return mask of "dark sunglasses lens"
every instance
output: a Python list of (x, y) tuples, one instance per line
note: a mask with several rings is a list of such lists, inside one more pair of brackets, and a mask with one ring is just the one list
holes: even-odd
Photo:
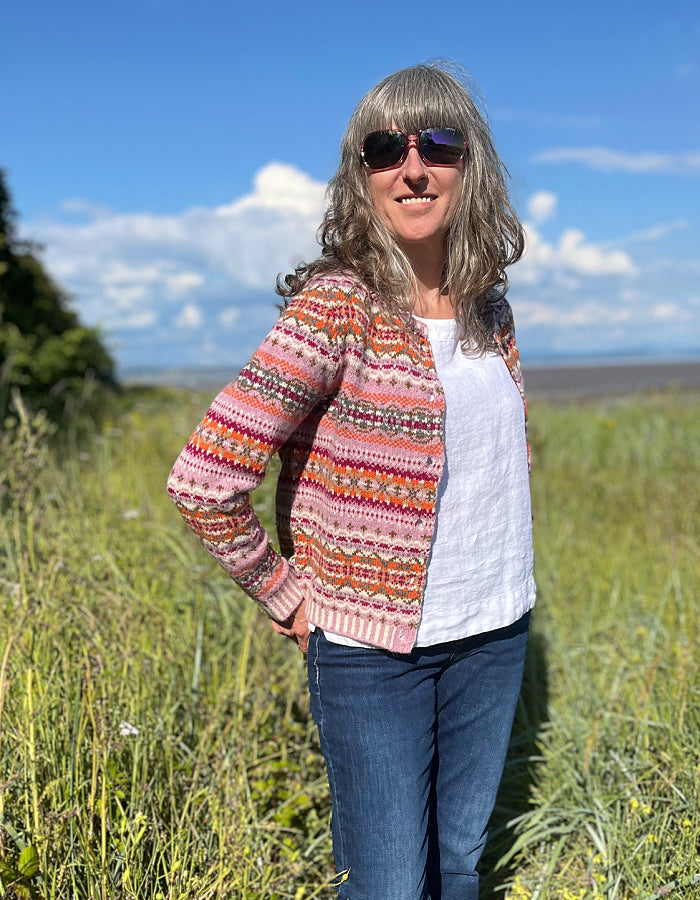
[(421, 155), (430, 163), (441, 165), (454, 165), (462, 158), (465, 149), (463, 136), (457, 129), (447, 128), (440, 129), (427, 129), (421, 132), (419, 140), (419, 147)]
[(405, 137), (401, 132), (387, 130), (370, 133), (363, 142), (363, 159), (370, 168), (377, 169), (388, 168), (397, 164), (402, 157), (405, 147)]

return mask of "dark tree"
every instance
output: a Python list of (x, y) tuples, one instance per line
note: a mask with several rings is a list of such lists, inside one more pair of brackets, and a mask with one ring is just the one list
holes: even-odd
[(0, 414), (3, 418), (14, 393), (19, 392), (26, 403), (33, 409), (43, 408), (55, 419), (89, 405), (88, 398), (94, 399), (95, 387), (115, 386), (113, 360), (103, 345), (98, 330), (81, 325), (76, 314), (70, 309), (68, 298), (51, 279), (36, 256), (32, 245), (16, 240), (15, 214), (3, 172), (0, 169)]

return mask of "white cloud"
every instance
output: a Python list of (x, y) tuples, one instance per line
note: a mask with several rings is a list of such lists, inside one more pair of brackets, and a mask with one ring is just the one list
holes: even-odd
[(176, 327), (184, 329), (195, 329), (200, 328), (203, 322), (203, 316), (199, 307), (194, 304), (186, 304), (181, 310), (175, 321)]
[(230, 331), (240, 319), (241, 311), (239, 307), (228, 307), (220, 312), (218, 316), (218, 322), (225, 330)]
[(603, 321), (608, 325), (630, 322), (634, 315), (632, 309), (624, 306), (616, 307), (597, 301), (588, 301), (565, 310), (561, 305), (525, 300), (517, 304), (518, 328), (528, 328), (540, 326), (550, 326), (560, 328), (585, 327), (595, 325)]
[[(192, 208), (174, 216), (149, 213), (115, 213), (72, 199), (67, 205), (89, 219), (78, 223), (45, 221), (27, 224), (27, 234), (45, 246), (44, 260), (58, 281), (74, 296), (81, 316), (90, 324), (99, 322), (105, 329), (119, 331), (128, 317), (148, 315), (151, 322), (184, 300), (197, 301), (200, 307), (209, 300), (218, 302), (248, 289), (268, 291), (273, 298), (276, 275), (290, 271), (301, 259), (312, 259), (319, 253), (315, 235), (323, 215), (325, 186), (292, 166), (272, 162), (257, 172), (251, 193), (217, 208)], [(192, 326), (190, 317), (179, 320)], [(233, 313), (226, 320), (231, 327)]]
[(542, 190), (537, 192), (530, 196), (527, 204), (528, 214), (536, 224), (541, 224), (551, 218), (555, 211), (557, 205), (558, 199), (554, 193)]
[(137, 331), (149, 328), (155, 324), (157, 317), (155, 311), (145, 310), (142, 311), (137, 310), (120, 315), (119, 322), (120, 330)]
[(254, 189), (253, 193), (217, 210), (217, 215), (223, 217), (230, 216), (235, 217), (246, 211), (273, 210), (277, 212), (285, 210), (306, 215), (318, 216), (323, 207), (326, 185), (316, 181), (294, 167), (285, 163), (272, 162), (259, 171), (254, 178)]
[(667, 223), (661, 223), (631, 234), (624, 238), (625, 244), (657, 241), (676, 231), (687, 229), (690, 225), (689, 219), (677, 219)]
[(142, 284), (125, 284), (123, 285), (109, 285), (105, 287), (104, 292), (105, 298), (114, 302), (116, 308), (123, 311), (132, 309), (147, 297), (148, 291), (147, 286)]
[(575, 147), (550, 148), (536, 153), (533, 157), (533, 163), (577, 163), (594, 170), (609, 172), (689, 174), (700, 174), (700, 152), (680, 154), (668, 154), (648, 152), (627, 153), (599, 146), (573, 148)]
[(565, 266), (576, 272), (593, 276), (615, 274), (627, 275), (634, 274), (635, 267), (631, 259), (625, 252), (617, 250), (606, 251), (599, 246), (586, 242), (585, 234), (577, 229), (567, 229), (561, 236), (558, 244), (557, 253), (560, 262)]
[(205, 280), (203, 275), (199, 273), (182, 271), (165, 277), (165, 283), (170, 292), (175, 296), (179, 296), (203, 285)]
[(653, 319), (664, 321), (681, 318), (682, 316), (680, 308), (677, 303), (673, 302), (657, 303), (651, 309), (650, 314)]
[[(99, 282), (103, 285), (125, 287), (135, 285), (145, 290), (148, 286), (163, 286), (174, 296), (178, 297), (187, 292), (202, 285), (204, 281), (203, 276), (196, 272), (183, 270), (177, 271), (177, 262), (173, 260), (154, 260), (145, 265), (132, 265), (120, 259), (114, 259), (107, 262), (105, 269), (99, 276)], [(71, 267), (76, 271), (75, 261)]]
[(110, 215), (111, 211), (108, 207), (90, 203), (79, 198), (68, 198), (61, 203), (61, 209), (66, 212), (75, 214), (86, 215), (92, 218), (96, 218)]
[[(189, 209), (175, 215), (117, 213), (74, 202), (68, 220), (27, 223), (26, 234), (46, 247), (44, 257), (50, 272), (74, 297), (76, 309), (87, 324), (99, 323), (117, 346), (121, 365), (219, 365), (233, 369), (246, 360), (277, 315), (274, 287), (278, 272), (288, 272), (299, 259), (312, 259), (319, 253), (315, 235), (324, 211), (325, 186), (292, 166), (272, 162), (258, 172), (248, 194), (216, 207)], [(658, 224), (613, 242), (598, 242), (575, 227), (553, 228), (558, 197), (549, 191), (538, 191), (528, 199), (527, 255), (511, 272), (512, 294), (520, 337), (568, 342), (567, 351), (582, 352), (581, 334), (587, 334), (587, 348), (611, 342), (616, 333), (628, 344), (632, 333), (646, 329), (652, 340), (674, 328), (691, 289), (696, 300), (700, 262), (695, 255), (682, 261), (631, 251), (637, 243), (656, 241), (689, 223), (684, 219)], [(700, 310), (693, 308), (683, 333), (692, 335)]]
[(568, 228), (561, 234), (556, 244), (547, 241), (532, 222), (525, 222), (526, 250), (523, 260), (514, 268), (512, 279), (515, 283), (522, 282), (530, 284), (537, 282), (549, 273), (554, 273), (563, 276), (569, 275), (594, 277), (614, 275), (634, 275), (636, 271), (635, 264), (629, 255), (621, 250), (615, 249), (609, 250), (599, 244), (588, 242), (584, 233), (578, 229)]

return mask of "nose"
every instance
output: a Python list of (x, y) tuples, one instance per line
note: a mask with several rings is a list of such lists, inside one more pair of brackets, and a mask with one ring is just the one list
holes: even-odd
[(426, 168), (425, 164), (418, 150), (418, 135), (410, 135), (408, 138), (408, 150), (406, 158), (403, 165), (403, 174), (406, 179), (412, 181), (419, 181), (427, 177)]

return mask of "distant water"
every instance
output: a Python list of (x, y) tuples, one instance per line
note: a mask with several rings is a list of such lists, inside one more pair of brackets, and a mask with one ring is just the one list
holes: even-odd
[(125, 368), (118, 376), (122, 382), (128, 385), (143, 385), (176, 387), (199, 391), (214, 389), (218, 389), (234, 379), (240, 370), (240, 366), (232, 367), (192, 368), (143, 368), (133, 367)]
[[(646, 357), (614, 358), (576, 358), (572, 360), (548, 359), (525, 361), (523, 366), (527, 390), (531, 393), (555, 394), (560, 393), (602, 393), (613, 391), (645, 390), (676, 384), (685, 387), (700, 387), (700, 355), (687, 359), (663, 359)], [(124, 368), (119, 377), (126, 384), (176, 387), (196, 391), (215, 392), (236, 377), (240, 367), (184, 368), (134, 368)]]

